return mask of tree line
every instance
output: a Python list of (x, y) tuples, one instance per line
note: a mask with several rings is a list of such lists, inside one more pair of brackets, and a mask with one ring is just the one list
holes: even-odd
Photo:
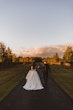
[(58, 63), (67, 62), (72, 64), (73, 62), (73, 52), (72, 47), (68, 46), (64, 53), (63, 58), (60, 58), (58, 54), (59, 53), (54, 53), (56, 54), (52, 56), (54, 57), (40, 58), (42, 57), (25, 57), (19, 56), (17, 57), (15, 53), (13, 53), (11, 49), (8, 47), (7, 49), (6, 46), (5, 47), (4, 43), (0, 42), (0, 64), (3, 64), (1, 63), (6, 64), (20, 63), (30, 63), (36, 61), (34, 60), (39, 61), (43, 61), (44, 63), (45, 60), (49, 62), (50, 63)]

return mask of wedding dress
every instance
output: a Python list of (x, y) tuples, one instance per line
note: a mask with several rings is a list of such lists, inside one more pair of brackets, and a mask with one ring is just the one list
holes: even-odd
[(36, 70), (29, 70), (28, 75), (27, 73), (26, 80), (27, 80), (24, 86), (22, 87), (26, 90), (38, 90), (43, 89), (43, 87), (41, 83), (41, 81), (38, 74)]

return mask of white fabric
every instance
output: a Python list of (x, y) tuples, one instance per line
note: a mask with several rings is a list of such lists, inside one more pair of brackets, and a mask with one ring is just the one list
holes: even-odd
[(43, 89), (43, 87), (40, 80), (39, 76), (36, 70), (30, 70), (27, 75), (26, 77), (27, 81), (25, 85), (23, 87), (24, 89), (29, 90), (38, 90)]

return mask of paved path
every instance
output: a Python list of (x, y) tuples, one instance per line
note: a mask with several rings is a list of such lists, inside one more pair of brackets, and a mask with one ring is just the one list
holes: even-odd
[(1, 102), (0, 103), (0, 110), (73, 110), (73, 100), (70, 99), (57, 85), (54, 80), (50, 77), (49, 76), (48, 82), (48, 86), (45, 90), (35, 91), (27, 91), (22, 88), (23, 84), (24, 86), (25, 80), (24, 80), (21, 82), (20, 83), (5, 99)]

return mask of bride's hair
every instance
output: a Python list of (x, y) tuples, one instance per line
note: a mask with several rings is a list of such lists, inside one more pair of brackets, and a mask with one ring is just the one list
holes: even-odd
[(30, 66), (34, 68), (32, 69), (35, 69), (35, 65), (33, 64)]

